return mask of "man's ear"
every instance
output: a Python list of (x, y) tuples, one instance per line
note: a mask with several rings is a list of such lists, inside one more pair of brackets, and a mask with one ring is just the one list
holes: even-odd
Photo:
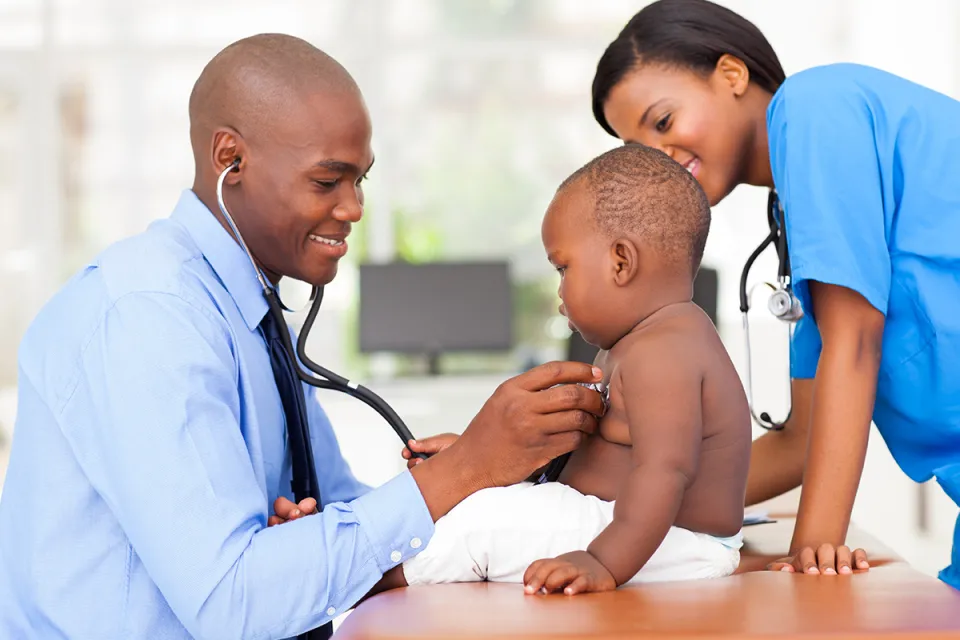
[(245, 143), (241, 135), (232, 128), (225, 127), (216, 130), (213, 135), (211, 154), (211, 160), (215, 174), (219, 176), (228, 167), (238, 161), (238, 169), (229, 173), (225, 179), (225, 184), (232, 185), (239, 183), (245, 160)]
[(613, 266), (614, 283), (620, 286), (626, 286), (639, 274), (640, 260), (639, 246), (631, 239), (626, 237), (621, 237), (614, 241), (610, 249)]

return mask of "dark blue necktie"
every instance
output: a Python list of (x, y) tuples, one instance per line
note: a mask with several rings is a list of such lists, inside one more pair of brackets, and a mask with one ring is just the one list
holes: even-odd
[[(289, 338), (286, 325), (278, 322), (270, 309), (260, 324), (268, 349), (271, 365), (285, 416), (287, 434), (292, 461), (292, 477), (291, 486), (297, 503), (308, 497), (314, 498), (321, 509), (321, 499), (310, 438), (305, 398), (302, 385), (290, 354), (284, 347), (284, 331)], [(300, 640), (326, 640), (332, 636), (332, 622), (299, 636)]]

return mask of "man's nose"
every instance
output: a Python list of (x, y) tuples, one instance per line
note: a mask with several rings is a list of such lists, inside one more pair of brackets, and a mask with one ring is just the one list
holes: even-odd
[(363, 203), (361, 198), (357, 197), (342, 200), (334, 209), (334, 217), (340, 221), (349, 222), (359, 222), (363, 214)]

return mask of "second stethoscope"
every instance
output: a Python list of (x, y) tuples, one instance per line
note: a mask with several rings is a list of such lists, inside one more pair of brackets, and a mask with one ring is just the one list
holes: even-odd
[[(789, 324), (791, 337), (794, 325), (802, 318), (803, 313), (800, 302), (793, 292), (784, 218), (783, 207), (775, 190), (771, 190), (768, 197), (767, 214), (770, 232), (761, 243), (750, 255), (744, 265), (741, 275), (739, 289), (740, 305), (746, 350), (746, 387), (751, 416), (758, 425), (769, 430), (781, 430), (789, 418), (792, 406), (785, 419), (781, 422), (774, 421), (768, 412), (758, 412), (753, 397), (752, 381), (751, 346), (748, 313), (750, 309), (750, 297), (757, 286), (766, 287), (773, 291), (767, 303), (768, 309), (774, 317)], [(748, 291), (747, 280), (751, 267), (760, 254), (771, 244), (775, 247), (778, 258), (778, 268), (776, 285), (766, 282), (759, 283)]]

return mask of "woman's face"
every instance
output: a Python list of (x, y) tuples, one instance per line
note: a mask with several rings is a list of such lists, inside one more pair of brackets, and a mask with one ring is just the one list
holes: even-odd
[[(604, 106), (604, 114), (610, 126), (621, 140), (628, 143), (640, 143), (663, 151), (690, 171), (702, 186), (712, 207), (721, 200), (740, 183), (746, 181), (754, 145), (757, 120), (757, 101), (744, 99), (749, 83), (748, 77), (740, 76), (738, 68), (726, 69), (722, 59), (714, 72), (706, 76), (691, 70), (654, 64), (644, 65), (630, 72), (612, 89)], [(758, 115), (765, 132), (765, 106)]]

